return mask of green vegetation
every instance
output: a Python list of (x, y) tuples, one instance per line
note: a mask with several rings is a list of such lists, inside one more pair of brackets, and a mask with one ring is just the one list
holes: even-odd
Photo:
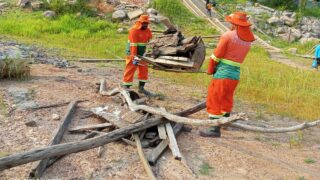
[(179, 26), (184, 33), (185, 34), (194, 34), (209, 35), (216, 34), (216, 31), (204, 20), (195, 16), (183, 5), (181, 1), (177, 0), (155, 0), (153, 1), (152, 2), (152, 6), (166, 16), (169, 17), (172, 22), (179, 25)]
[(42, 0), (42, 1), (44, 5), (43, 9), (48, 10), (48, 9), (54, 11), (58, 14), (71, 13), (80, 13), (88, 15), (93, 15), (93, 13), (92, 9), (88, 4), (88, 0), (76, 0), (75, 3), (69, 3), (68, 1), (62, 0), (49, 0), (51, 1), (46, 0)]
[(80, 56), (99, 57), (107, 57), (114, 58), (118, 56), (123, 56), (124, 54), (125, 47), (127, 36), (126, 34), (116, 33), (119, 25), (106, 20), (83, 16), (78, 16), (70, 14), (61, 15), (55, 19), (46, 19), (42, 17), (41, 12), (32, 13), (28, 13), (17, 10), (18, 11), (13, 11), (0, 16), (0, 20), (1, 24), (0, 29), (0, 34), (9, 36), (23, 41), (32, 43), (35, 41), (38, 43), (48, 47), (59, 47), (64, 49), (72, 55)]
[[(17, 59), (5, 59), (1, 61), (0, 62), (0, 79), (6, 79), (4, 78), (15, 79), (25, 79), (29, 77), (30, 75), (30, 66), (28, 61)], [(1, 107), (1, 103), (0, 101), (0, 105)]]
[(308, 158), (303, 161), (308, 164), (312, 164), (316, 162), (316, 161), (310, 158)]
[(207, 162), (203, 162), (201, 166), (200, 167), (200, 171), (199, 169), (200, 174), (205, 176), (209, 176), (210, 174), (213, 169), (214, 168), (210, 166)]

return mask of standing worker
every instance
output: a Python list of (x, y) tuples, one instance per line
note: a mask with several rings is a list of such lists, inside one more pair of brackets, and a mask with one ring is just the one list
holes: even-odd
[(318, 67), (320, 64), (320, 44), (318, 44), (315, 49), (314, 59), (312, 65), (313, 68), (318, 69)]
[(144, 94), (148, 96), (152, 96), (154, 94), (144, 89), (145, 84), (148, 79), (148, 63), (139, 60), (136, 56), (139, 55), (141, 56), (145, 53), (147, 44), (152, 37), (151, 30), (147, 27), (150, 23), (149, 16), (147, 15), (141, 15), (132, 28), (130, 29), (129, 34), (126, 53), (127, 51), (126, 65), (122, 85), (124, 88), (129, 89), (133, 84), (133, 80), (136, 69), (138, 69), (139, 90), (138, 92)]
[(211, 0), (210, 2), (210, 0), (206, 0), (206, 9), (209, 16), (212, 17), (212, 11), (213, 7), (217, 6), (216, 5), (215, 1)]
[[(208, 88), (208, 92), (206, 104), (208, 113), (210, 119), (218, 119), (222, 117), (229, 117), (232, 110), (234, 92), (238, 84), (240, 76), (240, 67), (250, 49), (252, 43), (255, 39), (250, 27), (252, 24), (247, 21), (247, 14), (242, 12), (236, 12), (226, 17), (226, 21), (232, 23), (231, 31), (228, 31), (223, 34), (220, 39), (210, 58), (207, 74), (214, 76)], [(200, 131), (200, 135), (204, 137), (221, 137), (220, 126), (214, 126)]]

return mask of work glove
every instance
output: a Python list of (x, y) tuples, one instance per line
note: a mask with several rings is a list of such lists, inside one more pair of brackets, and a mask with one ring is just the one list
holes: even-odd
[(137, 66), (138, 65), (139, 65), (140, 58), (139, 60), (139, 58), (135, 56), (133, 60), (133, 64)]

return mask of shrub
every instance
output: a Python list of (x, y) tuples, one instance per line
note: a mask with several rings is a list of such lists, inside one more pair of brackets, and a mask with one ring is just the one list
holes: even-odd
[(5, 60), (0, 60), (0, 79), (7, 79), (5, 78), (14, 79), (25, 79), (29, 77), (30, 75), (30, 66), (28, 61), (19, 59), (3, 59)]

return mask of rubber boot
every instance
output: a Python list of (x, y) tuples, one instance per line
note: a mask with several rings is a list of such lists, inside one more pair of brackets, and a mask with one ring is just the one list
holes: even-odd
[(122, 88), (126, 90), (130, 90), (131, 85), (121, 85)]
[(154, 97), (157, 96), (153, 93), (146, 90), (145, 91), (144, 85), (145, 87), (145, 82), (139, 81), (139, 88), (138, 92), (141, 93), (145, 94), (145, 95), (150, 97)]
[[(205, 137), (210, 137), (217, 138), (221, 137), (221, 129), (220, 131), (221, 127), (219, 126), (212, 126), (212, 127), (202, 130), (200, 130), (200, 136)], [(210, 118), (212, 120), (217, 119), (219, 118)]]

